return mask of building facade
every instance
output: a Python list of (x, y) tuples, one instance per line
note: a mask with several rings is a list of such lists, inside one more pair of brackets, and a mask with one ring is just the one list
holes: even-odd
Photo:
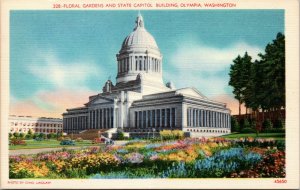
[(28, 116), (20, 116), (10, 115), (9, 118), (10, 129), (9, 132), (12, 133), (16, 132), (23, 133), (27, 133), (30, 129), (35, 133), (42, 133), (46, 134), (51, 133), (60, 133), (63, 131), (62, 120), (63, 119), (56, 118), (52, 118), (40, 117), (40, 118)]
[(153, 36), (146, 30), (142, 16), (138, 15), (134, 29), (123, 41), (120, 51), (116, 56), (118, 69), (116, 79), (116, 85), (110, 80), (105, 82), (101, 93), (89, 97), (89, 100), (83, 107), (68, 109), (63, 114), (63, 120), (64, 132), (71, 133), (76, 133), (84, 130), (93, 129), (122, 129), (126, 132), (143, 132), (158, 131), (166, 129), (178, 129), (189, 133), (193, 136), (218, 136), (226, 133), (230, 133), (230, 111), (226, 106), (226, 104), (210, 100), (196, 89), (192, 87), (176, 89), (171, 81), (165, 85), (162, 78), (163, 74), (162, 67), (162, 55)]

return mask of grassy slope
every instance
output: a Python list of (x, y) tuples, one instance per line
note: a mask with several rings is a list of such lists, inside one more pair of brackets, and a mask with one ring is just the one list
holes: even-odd
[(258, 136), (254, 133), (240, 134), (242, 133), (231, 133), (233, 134), (223, 135), (222, 137), (231, 139), (245, 137), (253, 137), (264, 138), (266, 139), (271, 138), (277, 140), (285, 140), (285, 133), (259, 133)]
[[(10, 150), (23, 149), (30, 149), (47, 148), (66, 147), (70, 147), (72, 146), (68, 146), (64, 145), (65, 146), (60, 145), (60, 141), (54, 140), (37, 141), (33, 140), (26, 140), (27, 145), (8, 146)], [(85, 141), (81, 142), (75, 142), (76, 145), (74, 146), (90, 146), (94, 145), (90, 142), (92, 141)]]

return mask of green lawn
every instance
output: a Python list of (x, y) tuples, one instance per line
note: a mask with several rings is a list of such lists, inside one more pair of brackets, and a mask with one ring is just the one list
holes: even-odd
[[(19, 145), (11, 146), (10, 144), (9, 148), (10, 150), (23, 149), (31, 149), (48, 148), (53, 148), (70, 147), (74, 147), (72, 146), (64, 145), (60, 145), (60, 141), (54, 140), (34, 141), (36, 140), (25, 140), (27, 144), (28, 145)], [(75, 142), (75, 146), (93, 146), (92, 142), (88, 140), (84, 140), (83, 142)]]
[(221, 137), (232, 139), (244, 137), (252, 137), (256, 138), (255, 137), (268, 139), (269, 138), (273, 138), (275, 140), (285, 140), (285, 133), (259, 133), (257, 137), (256, 133), (249, 133), (245, 134), (239, 133), (231, 133), (233, 134), (224, 135)]

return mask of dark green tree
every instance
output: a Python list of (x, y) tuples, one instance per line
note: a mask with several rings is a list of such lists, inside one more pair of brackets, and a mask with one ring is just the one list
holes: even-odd
[(29, 129), (25, 137), (27, 139), (31, 139), (33, 136), (33, 131), (30, 129)]
[(38, 137), (44, 139), (46, 138), (46, 134), (42, 133), (39, 133)]
[(46, 135), (47, 139), (51, 139), (51, 133), (49, 133)]
[(14, 132), (13, 135), (16, 139), (17, 138), (21, 135), (17, 132)]
[(236, 132), (240, 131), (240, 127), (238, 122), (236, 118), (236, 117), (231, 116), (231, 126), (232, 132)]
[(273, 124), (270, 119), (265, 119), (267, 120), (264, 120), (263, 124), (263, 128), (266, 129), (272, 129), (273, 128)]
[(230, 67), (230, 71), (229, 74), (230, 78), (229, 85), (233, 87), (233, 91), (234, 97), (238, 100), (239, 104), (239, 115), (241, 115), (241, 105), (243, 102), (243, 85), (241, 81), (242, 81), (242, 59), (239, 54), (233, 61), (234, 65), (233, 63)]
[(246, 51), (244, 55), (242, 58), (242, 76), (241, 81), (243, 88), (242, 92), (243, 102), (245, 103), (246, 111), (246, 115), (247, 113), (247, 109), (251, 107), (252, 100), (253, 94), (252, 88), (254, 87), (255, 83), (255, 82), (253, 79), (252, 81), (254, 73), (253, 64), (251, 61), (252, 60), (251, 55), (250, 57)]
[(19, 135), (20, 138), (24, 138), (25, 137), (25, 133), (21, 132)]
[(32, 135), (33, 135), (33, 133), (32, 129), (29, 129), (27, 133), (27, 134)]
[[(248, 88), (251, 83), (249, 83), (250, 77), (250, 73), (252, 65), (251, 58), (252, 60), (251, 55), (250, 57), (246, 51), (244, 55), (242, 58), (239, 54), (237, 58), (233, 60), (233, 63), (235, 63), (230, 66), (230, 72), (229, 74), (230, 78), (229, 85), (233, 87), (233, 93), (235, 97), (239, 102), (239, 115), (241, 115), (241, 104), (245, 102), (246, 109), (247, 107), (248, 108), (250, 103), (251, 95)], [(247, 113), (247, 109), (246, 110)]]
[(279, 111), (283, 108), (285, 108), (285, 37), (282, 33), (278, 33), (275, 40), (271, 43), (266, 46), (264, 54), (259, 54), (261, 60), (260, 60), (265, 77), (262, 84), (262, 87), (265, 91), (261, 94), (262, 104), (262, 108), (271, 111)]
[(34, 133), (32, 137), (34, 139), (38, 137), (38, 134), (36, 133)]

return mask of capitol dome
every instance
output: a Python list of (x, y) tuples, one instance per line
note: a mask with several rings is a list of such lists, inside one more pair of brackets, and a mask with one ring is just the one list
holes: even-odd
[(136, 80), (139, 74), (143, 74), (145, 80), (149, 79), (152, 82), (156, 81), (160, 86), (163, 85), (162, 78), (162, 55), (153, 36), (145, 29), (144, 24), (143, 18), (140, 13), (136, 19), (135, 23), (136, 23), (134, 30), (124, 39), (121, 49), (117, 55), (116, 54), (118, 67), (117, 80), (117, 84)]
[(134, 29), (124, 40), (122, 44), (121, 51), (136, 47), (145, 48), (150, 48), (158, 50), (158, 47), (156, 42), (153, 36), (145, 29), (144, 24), (143, 17), (139, 14), (136, 20), (136, 25)]

